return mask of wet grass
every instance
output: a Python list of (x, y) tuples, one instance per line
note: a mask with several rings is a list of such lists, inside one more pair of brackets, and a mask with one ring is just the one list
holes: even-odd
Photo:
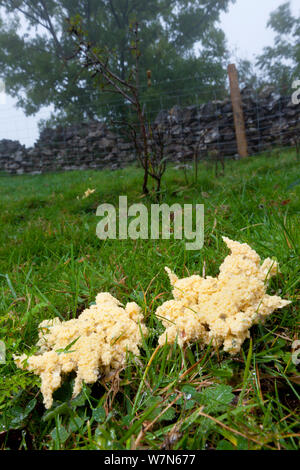
[[(297, 449), (299, 444), (299, 372), (292, 360), (292, 345), (299, 329), (299, 219), (300, 203), (299, 166), (294, 151), (227, 163), (225, 176), (215, 179), (213, 167), (200, 164), (198, 183), (194, 185), (192, 170), (186, 174), (169, 168), (165, 177), (162, 192), (162, 203), (205, 204), (205, 243), (201, 251), (186, 251), (184, 240), (99, 240), (96, 236), (96, 207), (103, 202), (118, 205), (118, 195), (128, 195), (128, 204), (143, 202), (149, 207), (153, 199), (141, 197), (142, 172), (135, 168), (117, 171), (90, 171), (34, 176), (0, 176), (1, 231), (0, 236), (0, 339), (6, 343), (7, 359), (0, 367), (0, 449)], [(257, 325), (251, 329), (251, 339), (246, 341), (239, 355), (232, 357), (199, 344), (182, 349), (175, 345), (157, 349), (157, 339), (164, 329), (153, 313), (163, 301), (171, 298), (170, 286), (163, 266), (168, 266), (182, 277), (192, 273), (202, 273), (205, 264), (206, 275), (215, 276), (222, 261), (228, 253), (221, 235), (249, 244), (263, 257), (277, 257), (282, 271), (271, 283), (268, 293), (280, 295), (293, 301), (290, 306), (273, 314), (264, 325)], [(37, 326), (43, 319), (59, 316), (64, 319), (74, 318), (94, 301), (95, 295), (101, 291), (109, 291), (122, 302), (135, 301), (142, 307), (150, 333), (143, 347), (139, 358), (129, 357), (127, 366), (110, 382), (98, 382), (93, 386), (85, 386), (83, 392), (71, 401), (72, 376), (55, 395), (55, 403), (50, 411), (45, 412), (37, 377), (16, 368), (11, 355), (31, 350), (37, 338)], [(96, 189), (89, 197), (81, 199), (87, 188)]]

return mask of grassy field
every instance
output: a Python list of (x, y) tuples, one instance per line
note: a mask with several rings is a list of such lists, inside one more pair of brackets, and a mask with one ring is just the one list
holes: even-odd
[[(0, 338), (6, 343), (7, 359), (0, 367), (0, 449), (297, 449), (299, 445), (299, 372), (292, 360), (292, 343), (296, 339), (299, 325), (299, 228), (300, 200), (299, 163), (292, 151), (254, 157), (246, 161), (232, 161), (227, 164), (225, 176), (215, 179), (212, 166), (201, 164), (197, 184), (192, 184), (193, 176), (168, 168), (163, 185), (163, 203), (205, 203), (205, 243), (201, 251), (186, 251), (184, 241), (99, 240), (94, 232), (99, 221), (95, 214), (97, 206), (104, 202), (118, 204), (118, 195), (127, 195), (129, 204), (140, 202), (150, 205), (152, 198), (141, 198), (142, 172), (134, 168), (112, 172), (106, 171), (90, 171), (34, 176), (0, 176), (1, 231), (0, 236)], [(220, 263), (229, 252), (222, 240), (222, 235), (249, 244), (263, 257), (277, 257), (282, 273), (272, 280), (268, 293), (277, 294), (293, 301), (291, 305), (274, 313), (264, 325), (257, 325), (251, 329), (251, 339), (244, 343), (241, 353), (234, 357), (197, 344), (183, 350), (176, 346), (162, 348), (151, 358), (163, 328), (153, 313), (162, 302), (171, 298), (171, 291), (164, 267), (169, 266), (181, 277), (202, 272), (205, 263), (207, 275), (216, 276)], [(71, 378), (55, 394), (55, 402), (51, 411), (45, 411), (40, 392), (38, 377), (16, 368), (11, 355), (30, 351), (37, 340), (37, 326), (43, 319), (59, 316), (65, 319), (73, 318), (94, 301), (96, 293), (108, 290), (122, 302), (135, 301), (142, 307), (150, 334), (142, 349), (140, 358), (131, 357), (127, 366), (112, 382), (98, 382), (92, 386), (86, 386), (78, 397), (71, 400)], [(96, 190), (89, 197), (81, 199), (87, 188)]]

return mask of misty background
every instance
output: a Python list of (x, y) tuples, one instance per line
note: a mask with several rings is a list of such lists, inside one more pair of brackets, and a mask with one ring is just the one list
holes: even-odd
[[(271, 13), (283, 4), (282, 0), (251, 0), (251, 2), (244, 0), (237, 0), (236, 3), (229, 6), (228, 12), (222, 12), (220, 16), (220, 26), (226, 35), (227, 45), (230, 56), (230, 61), (235, 63), (241, 59), (245, 59), (251, 62), (255, 70), (258, 74), (258, 69), (255, 65), (256, 59), (263, 51), (266, 46), (273, 46), (276, 34), (267, 24)], [(30, 146), (35, 142), (39, 135), (38, 122), (42, 119), (47, 119), (53, 110), (52, 106), (48, 107), (44, 107), (34, 115), (30, 116), (26, 116), (25, 112), (21, 109), (16, 107), (16, 99), (2, 93), (0, 97), (0, 139), (7, 139), (18, 140), (23, 144)], [(299, 14), (299, 5), (298, 0), (291, 0), (290, 5), (292, 12), (295, 16)]]

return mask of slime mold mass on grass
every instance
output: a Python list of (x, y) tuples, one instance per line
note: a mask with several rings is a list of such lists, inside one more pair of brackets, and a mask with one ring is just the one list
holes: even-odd
[(198, 275), (194, 275), (180, 280), (170, 269), (166, 267), (172, 287), (174, 300), (165, 301), (155, 312), (167, 330), (159, 338), (160, 345), (177, 341), (180, 346), (201, 340), (205, 344), (212, 344), (215, 348), (223, 345), (224, 350), (232, 354), (238, 353), (245, 339), (250, 336), (249, 330), (252, 325), (264, 320), (276, 309), (285, 307), (291, 302), (276, 296), (271, 296), (266, 293), (269, 279), (278, 272), (278, 264), (273, 260), (267, 257), (262, 264), (259, 256), (249, 245), (222, 237), (231, 252), (220, 266), (219, 274), (216, 278), (210, 277), (203, 278)]
[(82, 388), (82, 383), (95, 383), (100, 375), (105, 376), (125, 364), (127, 351), (139, 355), (139, 347), (142, 343), (142, 335), (147, 336), (147, 329), (143, 322), (143, 316), (140, 308), (135, 302), (127, 303), (126, 307), (122, 308), (120, 302), (108, 293), (99, 293), (96, 298), (96, 304), (85, 310), (78, 318), (63, 322), (58, 318), (43, 321), (39, 326), (39, 340), (37, 344), (40, 353), (28, 357), (26, 354), (14, 358), (18, 367), (29, 370), (40, 376), (41, 380), (41, 390), (46, 408), (51, 408), (53, 401), (53, 392), (60, 387), (63, 375), (75, 371), (76, 377), (72, 396), (78, 395)]
[[(266, 293), (269, 279), (278, 272), (277, 262), (267, 257), (262, 264), (258, 254), (247, 245), (222, 237), (231, 251), (220, 267), (219, 275), (215, 278), (209, 276), (205, 278), (195, 275), (181, 280), (167, 268), (173, 291), (174, 299), (163, 303), (155, 312), (167, 330), (159, 338), (160, 345), (177, 341), (180, 346), (198, 341), (218, 347), (223, 346), (225, 351), (233, 354), (238, 353), (245, 339), (250, 335), (249, 330), (252, 325), (264, 320), (276, 309), (285, 307), (290, 301)], [(41, 377), (41, 390), (46, 408), (51, 408), (53, 401), (53, 392), (60, 387), (63, 375), (75, 371), (76, 375), (73, 392), (74, 397), (82, 390), (82, 383), (95, 383), (100, 375), (108, 377), (111, 372), (116, 370), (125, 364), (127, 351), (138, 356), (143, 337), (147, 337), (147, 329), (143, 322), (143, 317), (140, 307), (134, 302), (128, 303), (124, 309), (118, 300), (108, 293), (99, 293), (96, 298), (96, 304), (87, 309), (76, 319), (62, 321), (58, 318), (43, 321), (39, 326), (39, 340), (37, 344), (39, 351), (36, 355), (13, 356), (17, 366), (35, 373)]]

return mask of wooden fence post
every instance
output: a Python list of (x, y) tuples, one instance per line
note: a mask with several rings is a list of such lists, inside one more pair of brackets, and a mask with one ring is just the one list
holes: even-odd
[(229, 77), (231, 98), (233, 110), (236, 137), (238, 152), (240, 157), (244, 158), (248, 156), (248, 150), (246, 134), (244, 117), (240, 89), (239, 90), (238, 74), (236, 68), (234, 64), (230, 64), (228, 67), (228, 73)]

